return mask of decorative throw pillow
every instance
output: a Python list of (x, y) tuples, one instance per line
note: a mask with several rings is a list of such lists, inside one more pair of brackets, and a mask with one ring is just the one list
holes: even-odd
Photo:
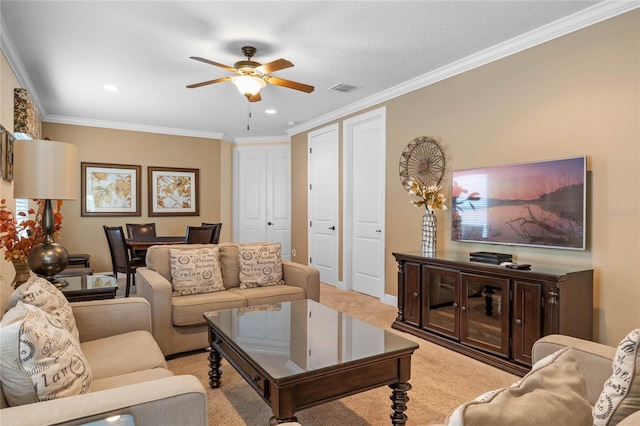
[(172, 280), (173, 296), (180, 296), (207, 293), (224, 290), (222, 279), (220, 263), (220, 255), (218, 247), (207, 247), (205, 248), (169, 249), (170, 261), (170, 267)]
[(598, 426), (604, 425), (611, 426), (615, 425), (636, 411), (640, 410), (640, 329), (634, 329), (619, 343), (613, 362), (613, 374), (605, 383), (604, 388), (595, 405), (593, 412), (593, 425)]
[(273, 244), (252, 244), (240, 245), (238, 248), (240, 271), (240, 289), (270, 286), (284, 284), (282, 277), (281, 250), (281, 243)]
[(63, 325), (58, 318), (49, 314), (37, 307), (19, 301), (16, 306), (7, 312), (0, 323), (0, 379), (5, 397), (10, 406), (20, 405), (86, 393), (90, 391), (92, 375), (90, 367), (80, 348), (80, 344)]
[(14, 307), (19, 301), (39, 308), (57, 318), (72, 335), (77, 340), (79, 340), (79, 334), (71, 306), (60, 290), (44, 278), (36, 276), (31, 276), (28, 281), (19, 286), (12, 294), (9, 299), (7, 309)]
[(588, 425), (592, 422), (591, 409), (588, 399), (585, 380), (579, 370), (571, 348), (564, 348), (537, 362), (529, 373), (520, 380), (509, 387), (488, 392), (475, 399), (458, 407), (448, 420), (448, 425), (552, 425)]

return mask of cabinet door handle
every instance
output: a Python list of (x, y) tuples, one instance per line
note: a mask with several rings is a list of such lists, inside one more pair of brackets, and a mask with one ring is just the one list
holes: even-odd
[(418, 293), (416, 292), (414, 292), (413, 295), (413, 297), (417, 298), (418, 297)]
[(467, 307), (465, 306), (461, 306), (461, 310), (464, 311), (468, 310), (467, 309)]
[(458, 305), (455, 301), (452, 306), (453, 306), (455, 309)]
[(268, 221), (267, 225), (271, 226), (275, 224), (270, 221)]
[(519, 326), (522, 325), (522, 320), (518, 318), (518, 319), (515, 320), (515, 324)]

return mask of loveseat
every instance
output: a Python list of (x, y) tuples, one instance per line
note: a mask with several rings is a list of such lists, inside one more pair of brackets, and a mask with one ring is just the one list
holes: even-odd
[[(240, 279), (240, 255), (257, 246), (273, 246), (266, 243), (252, 244), (222, 243), (217, 245), (207, 244), (171, 245), (153, 246), (148, 249), (146, 257), (146, 267), (138, 268), (136, 277), (137, 295), (145, 298), (151, 306), (152, 324), (152, 333), (165, 356), (188, 351), (206, 348), (208, 344), (208, 328), (203, 317), (204, 312), (297, 300), (308, 299), (319, 301), (320, 284), (319, 271), (308, 266), (279, 259), (281, 264), (282, 284), (265, 286), (259, 285), (244, 289)], [(171, 254), (181, 250), (193, 251), (217, 248), (221, 270), (222, 286), (216, 291), (204, 293), (176, 295), (175, 283), (172, 277)], [(179, 266), (174, 265), (174, 273), (180, 276)]]
[(447, 418), (446, 425), (453, 426), (476, 424), (561, 425), (627, 426), (640, 424), (640, 329), (632, 330), (620, 343), (617, 348), (564, 335), (547, 335), (534, 343), (532, 352), (534, 364), (531, 371), (520, 380), (509, 387), (493, 390), (461, 405)]
[[(24, 357), (9, 352), (7, 341), (16, 339), (8, 332), (22, 328), (19, 324), (12, 321), (17, 311), (24, 310), (41, 313), (45, 310), (29, 304), (26, 298), (7, 313), (8, 296), (13, 290), (8, 284), (2, 283), (2, 310), (3, 315), (2, 344), (2, 383), (0, 395), (0, 424), (8, 426), (64, 424), (78, 425), (117, 415), (131, 415), (136, 426), (153, 425), (207, 425), (207, 400), (204, 388), (194, 376), (175, 376), (168, 369), (163, 355), (151, 334), (151, 317), (149, 304), (142, 298), (134, 298), (78, 302), (70, 304), (72, 314), (63, 323), (76, 323), (83, 362), (90, 367), (82, 370), (91, 371), (90, 385), (79, 394), (41, 401), (9, 406), (8, 401), (16, 401), (21, 397), (16, 395), (15, 389), (23, 387), (15, 379), (7, 378), (7, 371), (14, 366), (19, 370), (25, 368)], [(54, 287), (46, 296), (57, 304), (65, 301), (64, 296)], [(47, 375), (51, 378), (64, 376), (66, 372), (50, 373), (55, 367), (47, 367)], [(18, 344), (22, 355), (24, 341)], [(77, 368), (69, 367), (76, 373)]]

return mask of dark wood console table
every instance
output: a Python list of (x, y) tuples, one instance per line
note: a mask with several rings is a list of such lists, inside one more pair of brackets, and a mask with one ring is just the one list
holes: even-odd
[(593, 325), (593, 269), (552, 268), (535, 265), (529, 270), (512, 270), (502, 266), (469, 261), (468, 254), (439, 254), (434, 257), (424, 257), (418, 253), (392, 253), (398, 263), (398, 315), (392, 328), (410, 333), (515, 374), (521, 375), (529, 371), (532, 363), (531, 351), (534, 342), (545, 335), (558, 333), (591, 340)]

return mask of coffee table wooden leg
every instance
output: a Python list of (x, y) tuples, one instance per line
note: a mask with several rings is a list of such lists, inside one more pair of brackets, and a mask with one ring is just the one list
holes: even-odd
[(222, 373), (220, 369), (221, 358), (220, 354), (216, 349), (210, 348), (209, 354), (208, 358), (210, 367), (209, 376), (209, 384), (211, 388), (219, 388), (221, 384), (221, 377)]
[(279, 419), (274, 416), (272, 416), (269, 422), (269, 426), (276, 426), (282, 423), (292, 422), (296, 422), (296, 424), (298, 420), (296, 416), (291, 417), (286, 419)]
[(407, 415), (403, 413), (407, 410), (407, 403), (409, 399), (407, 392), (411, 389), (411, 385), (407, 382), (400, 382), (398, 383), (390, 384), (389, 387), (393, 390), (390, 398), (392, 402), (391, 408), (394, 410), (390, 417), (393, 425), (396, 426), (401, 426), (406, 424), (407, 420)]

